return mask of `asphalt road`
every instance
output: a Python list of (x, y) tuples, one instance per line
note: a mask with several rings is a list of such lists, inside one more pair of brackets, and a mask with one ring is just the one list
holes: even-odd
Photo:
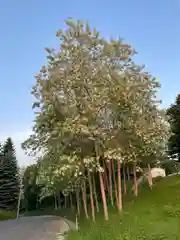
[(57, 235), (57, 233), (64, 232), (69, 230), (69, 227), (67, 223), (62, 219), (58, 217), (52, 216), (44, 216), (40, 217), (23, 217), (17, 220), (12, 220), (4, 221), (0, 222), (0, 240), (52, 240), (56, 239)]

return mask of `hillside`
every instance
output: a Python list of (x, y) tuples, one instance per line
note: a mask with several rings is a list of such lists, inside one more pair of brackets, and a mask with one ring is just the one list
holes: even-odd
[(71, 232), (68, 237), (68, 240), (107, 240), (111, 239), (116, 240), (129, 240), (127, 239), (136, 240), (141, 240), (142, 239), (151, 240), (170, 239), (168, 240), (176, 239), (180, 239), (180, 232), (179, 228), (180, 224), (180, 176), (171, 176), (155, 184), (152, 191), (146, 188), (142, 190), (140, 195), (135, 199), (127, 200), (124, 206), (124, 212), (120, 215), (116, 212), (111, 212), (110, 220), (106, 222), (100, 216), (97, 220), (96, 224), (88, 222), (81, 224), (81, 228), (79, 232)]

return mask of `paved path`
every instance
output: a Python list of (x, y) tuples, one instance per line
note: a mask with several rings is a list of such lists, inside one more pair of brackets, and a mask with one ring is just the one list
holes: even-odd
[(52, 240), (57, 239), (57, 233), (69, 231), (69, 225), (62, 219), (58, 217), (52, 216), (40, 216), (38, 217), (23, 217), (17, 220), (12, 220), (4, 221), (0, 222), (0, 240)]

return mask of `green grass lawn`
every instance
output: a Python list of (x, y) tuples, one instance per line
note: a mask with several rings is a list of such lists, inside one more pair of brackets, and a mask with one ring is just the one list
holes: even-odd
[(2, 221), (16, 218), (16, 212), (8, 211), (4, 211), (0, 210), (0, 221)]
[[(134, 196), (130, 195), (124, 201), (124, 206), (123, 211), (120, 215), (115, 209), (109, 208), (109, 221), (104, 221), (102, 212), (96, 216), (96, 223), (94, 224), (91, 220), (87, 221), (83, 216), (80, 220), (80, 230), (77, 232), (72, 231), (67, 235), (67, 240), (144, 240), (167, 240), (165, 239), (173, 240), (177, 239), (180, 240), (180, 176), (172, 176), (158, 182), (154, 186), (152, 191), (145, 185), (141, 185), (139, 196), (135, 198)], [(30, 216), (38, 215), (57, 215), (75, 221), (75, 213), (73, 213), (68, 209), (62, 209), (56, 210), (49, 209), (25, 213)]]
[(109, 221), (104, 221), (102, 215), (97, 216), (96, 223), (95, 225), (90, 221), (81, 220), (80, 227), (80, 232), (70, 232), (68, 235), (67, 240), (143, 240), (164, 240), (168, 239), (171, 240), (180, 239), (180, 176), (172, 176), (165, 179), (155, 184), (153, 191), (147, 188), (141, 189), (141, 192), (137, 198), (131, 198), (125, 201), (124, 202), (124, 211), (120, 214), (116, 211), (111, 209), (109, 215)]

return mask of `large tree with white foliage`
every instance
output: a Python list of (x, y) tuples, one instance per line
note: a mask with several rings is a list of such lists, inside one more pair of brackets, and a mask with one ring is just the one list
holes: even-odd
[(33, 153), (41, 151), (44, 155), (49, 154), (45, 162), (53, 175), (53, 186), (57, 186), (59, 179), (65, 182), (64, 191), (77, 191), (77, 200), (81, 189), (85, 213), (88, 218), (86, 188), (89, 187), (92, 217), (95, 221), (95, 211), (94, 207), (97, 197), (93, 178), (98, 175), (105, 217), (108, 220), (108, 214), (106, 198), (108, 193), (113, 206), (115, 198), (119, 210), (122, 209), (121, 173), (122, 165), (132, 164), (134, 175), (134, 193), (138, 194), (136, 175), (136, 165), (141, 164), (145, 167), (160, 156), (164, 150), (164, 144), (167, 134), (167, 129), (163, 121), (163, 114), (158, 108), (158, 103), (156, 99), (156, 91), (159, 85), (155, 78), (134, 63), (132, 57), (136, 52), (131, 45), (125, 43), (120, 39), (105, 40), (95, 28), (90, 28), (89, 24), (81, 21), (74, 21), (70, 19), (66, 21), (67, 27), (66, 31), (58, 30), (57, 35), (60, 45), (60, 52), (46, 47), (48, 62), (36, 77), (36, 83), (32, 90), (33, 96), (36, 100), (33, 106), (36, 110), (32, 136), (23, 144), (24, 149)]

